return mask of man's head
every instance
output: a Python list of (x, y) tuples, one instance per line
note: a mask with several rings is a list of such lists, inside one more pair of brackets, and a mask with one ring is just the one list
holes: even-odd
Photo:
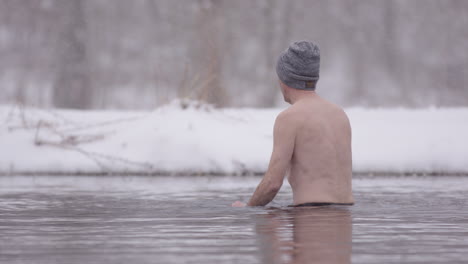
[(288, 49), (281, 53), (278, 59), (276, 69), (280, 82), (281, 89), (286, 102), (290, 102), (289, 95), (290, 93), (298, 90), (306, 92), (309, 91), (314, 91), (319, 78), (320, 58), (320, 51), (317, 45), (311, 42), (303, 41), (291, 43)]

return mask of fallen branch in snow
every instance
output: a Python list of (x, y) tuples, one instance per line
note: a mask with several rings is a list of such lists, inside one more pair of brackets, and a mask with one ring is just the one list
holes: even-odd
[(110, 120), (96, 123), (92, 124), (82, 125), (84, 126), (79, 126), (72, 128), (64, 129), (60, 131), (62, 132), (66, 132), (71, 130), (76, 131), (89, 129), (111, 125), (122, 123), (130, 121), (134, 121), (140, 119), (141, 117), (139, 116), (137, 117), (123, 118)]
[(20, 124), (18, 125), (9, 126), (8, 129), (8, 131), (13, 131), (21, 129), (29, 130), (27, 129), (35, 129), (37, 124), (31, 124), (29, 120), (27, 118), (25, 112), (24, 107), (22, 104), (18, 104), (17, 107), (19, 112), (18, 114), (20, 122)]
[[(66, 118), (59, 114), (49, 110), (48, 114), (55, 118), (48, 120), (35, 116), (31, 118), (30, 113), (25, 110), (21, 105), (16, 105), (16, 108), (11, 109), (5, 121), (5, 125), (12, 120), (14, 115), (16, 114), (18, 122), (13, 126), (8, 127), (9, 132), (19, 129), (30, 130), (34, 129), (34, 146), (47, 146), (77, 152), (92, 160), (101, 169), (101, 173), (112, 173), (112, 167), (118, 163), (140, 169), (146, 170), (150, 172), (154, 169), (151, 163), (134, 161), (116, 156), (103, 154), (95, 152), (88, 151), (79, 146), (86, 143), (90, 143), (102, 140), (115, 131), (108, 131), (97, 133), (83, 133), (84, 130), (107, 126), (139, 119), (140, 117), (120, 118), (92, 124), (88, 124), (82, 125)], [(82, 131), (79, 135), (75, 132), (79, 130)], [(59, 119), (61, 120), (54, 123), (54, 119)], [(17, 108), (19, 113), (14, 113)], [(60, 128), (66, 125), (66, 128)]]
[(27, 121), (26, 120), (25, 114), (24, 111), (24, 107), (23, 105), (19, 105), (20, 115), (20, 116), (22, 123), (23, 127), (29, 128), (29, 125)]
[(149, 163), (145, 162), (132, 161), (132, 160), (127, 159), (115, 156), (112, 156), (94, 152), (92, 152), (81, 150), (81, 151), (85, 152), (90, 155), (91, 155), (96, 158), (97, 157), (113, 162), (118, 162), (133, 166), (142, 167), (146, 169), (151, 170), (153, 169), (153, 165)]
[(12, 119), (14, 111), (15, 110), (17, 106), (16, 105), (12, 105), (8, 111), (8, 113), (2, 123), (2, 127), (3, 125), (7, 126), (5, 125)]
[[(95, 141), (105, 139), (105, 134), (79, 135), (67, 135), (56, 129), (52, 124), (42, 120), (37, 123), (34, 142), (38, 146), (48, 144), (70, 146), (74, 146), (85, 143), (90, 143)], [(48, 128), (50, 132), (52, 132), (62, 139), (58, 142), (53, 142), (39, 139), (39, 132), (42, 127)]]
[[(150, 163), (133, 161), (131, 160), (115, 156), (107, 155), (95, 152), (87, 151), (77, 146), (82, 143), (87, 143), (98, 140), (104, 138), (104, 135), (94, 135), (94, 137), (84, 137), (66, 136), (62, 135), (62, 140), (58, 142), (44, 140), (39, 138), (39, 132), (42, 122), (39, 122), (37, 128), (35, 136), (34, 143), (37, 146), (49, 146), (63, 149), (78, 152), (83, 155), (90, 159), (98, 165), (103, 172), (113, 172), (110, 168), (113, 163), (122, 163), (146, 169), (147, 170), (151, 170), (154, 168)], [(111, 164), (108, 166), (100, 160), (104, 160)]]

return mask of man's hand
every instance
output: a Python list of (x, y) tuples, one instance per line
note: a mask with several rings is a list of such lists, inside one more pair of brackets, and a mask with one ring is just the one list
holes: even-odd
[(237, 202), (232, 203), (232, 207), (244, 207), (247, 205), (244, 203), (239, 201), (235, 201)]

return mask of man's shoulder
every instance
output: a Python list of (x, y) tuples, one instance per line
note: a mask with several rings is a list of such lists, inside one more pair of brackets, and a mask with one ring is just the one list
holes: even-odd
[(277, 116), (275, 122), (278, 125), (283, 126), (287, 126), (290, 128), (295, 128), (297, 124), (301, 123), (303, 115), (300, 110), (292, 106), (291, 106), (286, 109), (280, 112)]
[(347, 114), (344, 109), (340, 106), (335, 104), (333, 104), (333, 107), (332, 107), (334, 115), (335, 115), (342, 118), (342, 119), (347, 121), (348, 123), (349, 121), (349, 119)]
[(277, 120), (282, 120), (286, 121), (287, 120), (292, 120), (292, 119), (297, 117), (298, 111), (299, 110), (294, 107), (295, 106), (291, 106), (287, 108), (279, 113), (277, 117)]
[(345, 111), (342, 106), (339, 105), (329, 101), (323, 99), (324, 104), (322, 105), (323, 111), (327, 116), (332, 117), (340, 117), (346, 119), (348, 119), (347, 115)]

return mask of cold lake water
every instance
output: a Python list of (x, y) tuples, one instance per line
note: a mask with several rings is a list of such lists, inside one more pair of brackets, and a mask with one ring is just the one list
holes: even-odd
[(356, 178), (353, 183), (356, 205), (349, 207), (291, 208), (291, 190), (286, 183), (272, 204), (265, 208), (232, 208), (230, 204), (236, 200), (247, 201), (260, 179), (259, 177), (207, 177), (77, 176), (0, 176), (0, 262), (7, 263), (253, 263), (468, 263), (468, 177), (402, 177)]

